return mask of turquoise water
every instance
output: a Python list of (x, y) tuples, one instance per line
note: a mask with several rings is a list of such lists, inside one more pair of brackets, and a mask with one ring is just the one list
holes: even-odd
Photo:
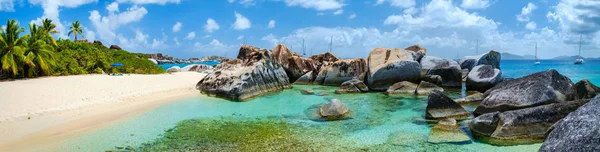
[(220, 62), (212, 61), (203, 61), (201, 62), (188, 63), (182, 64), (176, 64), (178, 63), (172, 64), (159, 64), (159, 66), (160, 66), (165, 70), (174, 66), (180, 66), (178, 67), (182, 68), (188, 65), (197, 64), (201, 64), (212, 65), (210, 66), (218, 64)]
[[(64, 140), (60, 142), (60, 151), (101, 151), (130, 146), (137, 147), (161, 137), (165, 131), (174, 127), (179, 121), (196, 118), (213, 118), (217, 120), (224, 116), (236, 119), (277, 118), (294, 124), (309, 124), (304, 129), (311, 130), (317, 127), (342, 132), (341, 136), (324, 140), (335, 141), (341, 141), (351, 147), (369, 147), (369, 150), (382, 151), (500, 151), (537, 151), (541, 144), (510, 146), (495, 146), (475, 141), (467, 144), (431, 144), (426, 142), (433, 124), (425, 122), (424, 115), (427, 97), (421, 96), (389, 97), (381, 93), (350, 94), (338, 95), (333, 93), (336, 87), (314, 86), (294, 86), (294, 88), (256, 98), (246, 102), (232, 102), (221, 99), (202, 96), (170, 103), (107, 127)], [(588, 61), (583, 65), (574, 65), (569, 61), (541, 61), (542, 65), (533, 65), (533, 61), (502, 61), (501, 67), (505, 76), (514, 78), (549, 69), (554, 69), (576, 81), (586, 78), (596, 84), (600, 84), (600, 61)], [(316, 105), (325, 103), (332, 98), (338, 99), (348, 106), (354, 113), (351, 119), (341, 121), (327, 122), (314, 120), (311, 110)], [(445, 91), (452, 98), (459, 98), (467, 94), (459, 89)], [(302, 95), (299, 91), (303, 89), (315, 90), (315, 93), (328, 92), (327, 96), (307, 95)], [(468, 120), (460, 122), (462, 128), (465, 132), (470, 133), (467, 126)], [(473, 111), (476, 105), (464, 105), (468, 111)]]

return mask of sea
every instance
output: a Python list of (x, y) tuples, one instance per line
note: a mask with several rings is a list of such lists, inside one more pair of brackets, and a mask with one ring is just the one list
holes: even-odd
[(181, 68), (182, 68), (189, 65), (196, 64), (203, 64), (212, 66), (220, 63), (220, 61), (202, 61), (198, 62), (186, 63), (181, 64), (177, 63), (167, 64), (159, 64), (159, 66), (163, 68), (165, 70), (166, 70), (172, 67), (177, 66)]
[[(314, 151), (346, 151), (428, 151), (509, 151), (513, 152), (526, 151), (537, 151), (542, 143), (508, 146), (497, 146), (474, 140), (468, 128), (468, 123), (472, 118), (459, 122), (462, 131), (472, 138), (472, 142), (462, 143), (435, 144), (427, 142), (431, 129), (435, 123), (428, 123), (424, 118), (424, 112), (427, 105), (427, 96), (411, 96), (390, 97), (378, 92), (338, 95), (333, 92), (337, 87), (309, 85), (294, 85), (293, 88), (259, 97), (243, 102), (234, 102), (218, 98), (202, 96), (172, 102), (109, 126), (60, 141), (59, 151), (92, 151), (123, 150), (125, 146), (134, 149), (160, 145), (169, 140), (180, 138), (164, 135), (169, 132), (183, 128), (176, 125), (185, 120), (197, 119), (210, 120), (205, 122), (213, 122), (228, 121), (229, 125), (236, 126), (236, 120), (275, 120), (303, 127), (295, 128), (290, 132), (301, 133), (309, 132), (315, 135), (292, 134), (293, 137), (280, 137), (288, 134), (281, 134), (279, 138), (285, 139), (292, 138), (296, 141), (316, 141), (320, 144), (325, 144), (328, 150), (316, 149)], [(574, 65), (572, 61), (542, 60), (540, 65), (534, 65), (534, 61), (516, 60), (501, 62), (501, 70), (506, 78), (516, 78), (551, 69), (555, 69), (575, 82), (584, 79), (588, 79), (595, 84), (600, 84), (600, 61), (587, 61), (582, 65)], [(323, 121), (315, 118), (315, 108), (331, 99), (338, 99), (347, 106), (353, 112), (351, 118), (337, 121)], [(221, 135), (228, 135), (239, 133), (240, 138), (246, 136), (247, 130), (252, 128), (240, 126), (239, 130), (233, 129), (232, 131), (207, 135), (199, 135), (203, 139), (198, 141), (198, 145), (191, 145), (191, 149), (195, 146), (206, 146), (205, 144), (220, 144), (213, 141), (206, 141)], [(468, 94), (462, 89), (447, 89), (446, 94), (453, 99), (463, 97)], [(281, 151), (281, 144), (261, 144), (274, 151)], [(313, 90), (317, 94), (325, 95), (303, 95), (299, 92), (306, 89)], [(475, 110), (476, 105), (462, 105), (469, 111)], [(198, 132), (216, 128), (203, 128), (203, 125), (197, 125)], [(235, 151), (224, 145), (225, 149), (216, 151)], [(188, 139), (188, 135), (181, 135), (183, 139)], [(234, 146), (242, 143), (226, 143)], [(301, 143), (295, 146), (309, 146)], [(311, 138), (307, 140), (302, 138)]]

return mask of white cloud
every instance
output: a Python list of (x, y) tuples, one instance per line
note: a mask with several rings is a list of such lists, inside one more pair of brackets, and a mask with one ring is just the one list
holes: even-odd
[(245, 17), (243, 15), (236, 12), (234, 12), (236, 19), (235, 23), (232, 25), (235, 30), (243, 30), (251, 28), (251, 21)]
[(352, 19), (356, 18), (357, 15), (355, 13), (351, 14), (348, 18), (348, 19)]
[(268, 28), (274, 28), (275, 26), (276, 21), (274, 20), (270, 20), (268, 24)]
[(114, 41), (118, 39), (118, 35), (114, 32), (121, 26), (140, 21), (148, 12), (144, 7), (135, 6), (135, 5), (120, 13), (113, 12), (109, 12), (108, 16), (103, 16), (96, 10), (91, 11), (90, 14), (89, 19), (94, 27), (99, 38), (109, 43), (113, 43)]
[(537, 24), (534, 22), (528, 22), (525, 27), (526, 29), (531, 30), (535, 30), (537, 28)]
[(116, 1), (120, 3), (124, 3), (141, 4), (154, 4), (165, 5), (167, 3), (176, 3), (176, 4), (180, 3), (180, 0), (118, 0)]
[(29, 4), (30, 3), (34, 5), (41, 5), (44, 11), (42, 17), (36, 19), (31, 22), (37, 23), (41, 23), (41, 20), (47, 18), (53, 20), (53, 22), (56, 26), (56, 28), (59, 32), (57, 36), (65, 38), (67, 37), (67, 32), (66, 28), (61, 21), (59, 17), (60, 9), (63, 7), (71, 8), (75, 8), (80, 6), (86, 4), (97, 2), (97, 0), (70, 0), (60, 1), (54, 0), (56, 1), (36, 0), (29, 0)]
[(332, 14), (335, 15), (339, 15), (343, 13), (343, 10), (341, 9), (336, 11)]
[(106, 9), (110, 12), (108, 13), (119, 12), (119, 4), (116, 2), (114, 2), (106, 6)]
[(402, 8), (410, 8), (415, 6), (416, 4), (415, 0), (378, 0), (375, 5), (378, 5), (382, 4), (387, 1), (388, 3), (389, 1), (390, 5), (395, 7)]
[(230, 3), (236, 2), (235, 1), (235, 0), (226, 0)]
[(12, 12), (16, 11), (14, 9), (14, 5), (13, 0), (0, 0), (0, 11)]
[(195, 32), (189, 32), (185, 39), (191, 40), (195, 38), (196, 36)]
[(238, 35), (237, 40), (241, 40), (244, 39), (244, 36), (239, 36)]
[(210, 43), (210, 45), (217, 46), (225, 46), (217, 40), (215, 39), (213, 39)]
[(89, 30), (88, 26), (87, 28), (86, 26), (83, 31), (84, 35), (85, 35), (86, 39), (90, 41), (97, 40), (96, 37), (96, 35), (94, 31)]
[(317, 12), (317, 16), (321, 16), (325, 14), (323, 12), (319, 12), (318, 14)]
[(172, 31), (175, 32), (179, 32), (180, 31), (182, 27), (182, 23), (180, 22), (176, 22), (176, 24), (174, 24), (173, 28), (172, 26)]
[(461, 7), (465, 9), (483, 9), (489, 7), (491, 5), (490, 0), (462, 0), (462, 2)]
[(173, 38), (173, 40), (177, 46), (180, 46), (180, 43), (178, 39), (177, 38)]
[(226, 45), (215, 39), (212, 40), (212, 41), (207, 44), (203, 44), (199, 42), (194, 43), (192, 48), (186, 49), (187, 52), (190, 52), (194, 54), (213, 55), (225, 56), (230, 57), (235, 57), (236, 53), (237, 53), (236, 50), (238, 50), (240, 46), (241, 45)]
[(287, 6), (299, 6), (305, 8), (314, 9), (319, 11), (330, 10), (334, 10), (342, 8), (345, 4), (344, 5), (343, 0), (284, 0)]
[(549, 12), (546, 17), (553, 22), (557, 22), (560, 29), (564, 31), (572, 32), (576, 33), (583, 34), (597, 33), (600, 29), (600, 20), (598, 20), (598, 14), (600, 14), (600, 2), (593, 0), (562, 0), (555, 6), (553, 6), (554, 10), (553, 12)]
[(213, 33), (212, 32), (220, 29), (220, 27), (217, 22), (213, 19), (212, 18), (208, 18), (206, 22), (206, 25), (204, 25), (204, 30), (209, 33)]
[(531, 16), (532, 12), (538, 8), (535, 4), (531, 3), (528, 3), (524, 8), (523, 6), (521, 13), (517, 15), (516, 16), (518, 21), (524, 22), (528, 22), (530, 19), (529, 17)]

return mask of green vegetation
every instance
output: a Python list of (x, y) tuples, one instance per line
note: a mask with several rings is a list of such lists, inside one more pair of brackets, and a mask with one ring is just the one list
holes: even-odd
[[(112, 73), (127, 73), (150, 74), (156, 74), (166, 72), (160, 67), (155, 65), (150, 61), (136, 54), (121, 50), (111, 50), (104, 46), (85, 42), (76, 42), (66, 39), (60, 39), (56, 42), (51, 34), (58, 33), (56, 29), (56, 25), (52, 23), (52, 20), (44, 19), (41, 25), (29, 24), (29, 34), (21, 36), (25, 29), (19, 26), (18, 22), (14, 20), (8, 20), (5, 29), (0, 29), (0, 78), (17, 78), (46, 76), (69, 75), (86, 74), (107, 72)], [(78, 34), (83, 35), (80, 30), (84, 27), (78, 22), (74, 22), (69, 35), (73, 33), (76, 39)], [(117, 62), (123, 64), (123, 67), (111, 67), (110, 65)]]
[(70, 26), (70, 31), (68, 33), (69, 37), (72, 33), (74, 36), (75, 41), (77, 41), (77, 36), (78, 32), (83, 38), (84, 36), (82, 30), (83, 30), (83, 26), (81, 25), (79, 21), (75, 21), (74, 23), (73, 21), (71, 28)]

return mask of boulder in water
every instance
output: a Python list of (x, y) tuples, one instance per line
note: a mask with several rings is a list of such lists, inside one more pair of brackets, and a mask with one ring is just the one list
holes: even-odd
[(568, 78), (560, 74), (555, 70), (551, 70), (540, 72), (527, 76), (511, 80), (506, 80), (485, 92), (486, 97), (474, 111), (476, 115), (500, 111), (500, 112), (520, 109), (542, 105), (561, 102), (570, 101), (576, 99), (576, 93), (573, 88), (573, 82)]
[(444, 89), (431, 83), (423, 81), (421, 81), (421, 82), (418, 86), (416, 90), (416, 94), (421, 95), (426, 95), (431, 93), (435, 90), (437, 90), (443, 92), (444, 90)]
[(416, 92), (418, 86), (419, 85), (414, 83), (406, 81), (401, 81), (403, 82), (399, 82), (395, 83), (389, 87), (385, 93), (385, 94), (390, 96), (399, 95), (414, 95)]
[(485, 97), (483, 93), (477, 92), (477, 93), (469, 95), (463, 98), (455, 99), (454, 101), (458, 103), (459, 104), (465, 104), (470, 103), (479, 102), (483, 101)]
[(461, 67), (461, 69), (468, 69), (469, 71), (474, 67), (480, 65), (491, 65), (493, 68), (500, 69), (501, 54), (498, 52), (491, 50), (490, 52), (483, 54), (475, 56), (466, 56), (459, 60), (459, 64)]
[(300, 92), (304, 95), (311, 95), (315, 94), (313, 90), (301, 90)]
[(426, 56), (421, 59), (420, 63), (422, 72), (425, 73), (425, 76), (436, 75), (440, 76), (442, 80), (441, 86), (446, 87), (462, 87), (462, 77), (461, 68), (457, 62), (452, 60), (431, 56)]
[(594, 98), (599, 92), (600, 94), (600, 88), (599, 88), (586, 79), (582, 80), (581, 80), (575, 84), (575, 88), (577, 92), (579, 100), (580, 99), (589, 99)]
[(294, 82), (299, 78), (308, 72), (311, 71), (315, 70), (315, 64), (313, 60), (309, 58), (307, 58), (301, 57), (296, 54), (288, 49), (286, 45), (282, 44), (278, 44), (272, 52), (273, 59), (283, 66), (287, 74), (290, 79), (290, 82)]
[(467, 143), (471, 141), (470, 137), (463, 132), (460, 128), (455, 119), (447, 118), (439, 121), (431, 130), (428, 140), (428, 142), (433, 143)]
[(425, 77), (424, 75), (423, 81), (429, 82), (438, 86), (441, 86), (443, 81), (442, 77), (438, 75), (426, 75)]
[(502, 73), (499, 69), (496, 69), (489, 65), (478, 65), (473, 68), (469, 73), (467, 77), (466, 84), (467, 91), (468, 90), (474, 90), (484, 92), (493, 87), (504, 80), (504, 77)]
[(339, 88), (335, 90), (335, 93), (339, 94), (350, 93), (361, 93), (368, 92), (369, 90), (367, 86), (361, 81), (357, 79), (352, 79), (341, 84)]
[(192, 65), (188, 65), (182, 68), (181, 67), (181, 71), (186, 72), (204, 72), (210, 70), (214, 69), (213, 68), (213, 67), (208, 65), (202, 64), (190, 64)]
[(181, 72), (182, 71), (180, 67), (178, 66), (174, 66), (169, 68), (165, 71), (173, 73), (174, 72)]
[(315, 80), (313, 84), (317, 84), (333, 86), (338, 86), (345, 82), (350, 80), (355, 79), (363, 80), (365, 73), (367, 69), (365, 60), (360, 58), (354, 59), (349, 59), (337, 61), (325, 67), (322, 67)]
[(472, 115), (468, 112), (461, 106), (448, 97), (442, 92), (438, 90), (433, 90), (429, 95), (428, 99), (428, 103), (426, 109), (426, 118), (431, 119), (437, 119), (452, 118), (458, 120), (463, 120)]
[(422, 58), (426, 55), (427, 49), (423, 47), (419, 44), (418, 44), (411, 46), (404, 49), (409, 51), (416, 52), (413, 55), (413, 56), (415, 60), (415, 61), (420, 62)]
[(333, 99), (327, 104), (326, 104), (320, 108), (318, 114), (323, 118), (326, 120), (338, 120), (343, 119), (348, 117), (349, 115), (350, 110), (342, 103), (338, 100), (337, 99)]
[(371, 51), (367, 59), (367, 84), (370, 89), (377, 91), (383, 91), (387, 90), (389, 86), (397, 82), (405, 81), (416, 82), (420, 79), (420, 66), (418, 62), (416, 62), (413, 56), (414, 52), (405, 50), (401, 50), (397, 48), (392, 49), (382, 48), (376, 48)]

